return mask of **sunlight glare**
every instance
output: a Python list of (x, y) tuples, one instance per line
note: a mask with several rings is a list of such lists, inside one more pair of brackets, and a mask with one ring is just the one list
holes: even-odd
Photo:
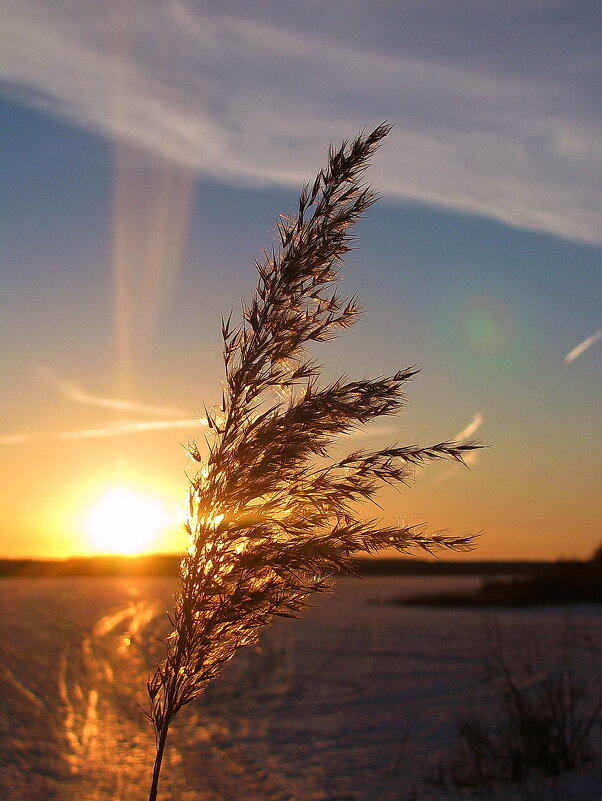
[(88, 511), (83, 522), (84, 531), (91, 544), (99, 553), (132, 554), (144, 552), (161, 531), (174, 522), (168, 514), (164, 504), (158, 499), (135, 492), (126, 487), (115, 487), (104, 494)]

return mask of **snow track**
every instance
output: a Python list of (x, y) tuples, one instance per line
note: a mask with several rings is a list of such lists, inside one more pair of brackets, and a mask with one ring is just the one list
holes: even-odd
[[(446, 579), (371, 579), (344, 583), (335, 594), (322, 597), (304, 621), (278, 621), (265, 635), (259, 647), (240, 651), (201, 700), (181, 712), (169, 736), (160, 791), (160, 801), (412, 801), (451, 801), (457, 799), (425, 781), (454, 743), (456, 712), (470, 700), (480, 682), (486, 627), (480, 612), (409, 608), (374, 603), (410, 591), (439, 590)], [(0, 600), (4, 614), (0, 620), (0, 797), (5, 801), (146, 801), (154, 752), (154, 737), (141, 708), (146, 704), (145, 683), (149, 669), (162, 654), (157, 638), (166, 633), (165, 609), (171, 607), (172, 580), (150, 579), (11, 579), (0, 582)], [(565, 611), (554, 609), (499, 613), (505, 625), (523, 635), (531, 629), (553, 633), (563, 625)], [(602, 786), (602, 778), (593, 770), (545, 793), (539, 788), (532, 797), (590, 800)], [(593, 641), (602, 641), (602, 608), (582, 607), (572, 612), (577, 624), (587, 627)], [(526, 798), (507, 789), (490, 796), (492, 801)], [(453, 587), (476, 579), (453, 579)]]

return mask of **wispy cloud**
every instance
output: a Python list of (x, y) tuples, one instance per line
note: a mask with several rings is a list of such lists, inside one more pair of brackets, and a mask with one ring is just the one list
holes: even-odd
[(475, 466), (479, 461), (479, 451), (474, 451), (470, 452), (464, 456), (464, 463), (469, 467)]
[[(97, 439), (153, 432), (183, 429), (196, 430), (207, 427), (207, 421), (204, 416), (166, 420), (119, 420), (99, 424), (93, 427), (59, 432), (37, 432), (22, 434), (0, 436), (0, 445), (16, 445), (44, 439), (76, 440)], [(391, 426), (382, 425), (355, 431), (350, 433), (347, 438), (382, 436), (394, 433), (396, 429)]]
[(600, 329), (575, 347), (564, 357), (566, 363), (571, 363), (602, 338), (602, 329)]
[[(104, 5), (71, 0), (52, 5), (38, 0), (5, 0), (0, 27), (0, 71), (8, 94), (80, 125), (192, 170), (235, 182), (297, 185), (322, 155), (323, 142), (388, 117), (398, 123), (387, 144), (386, 166), (375, 164), (373, 180), (386, 195), (492, 217), (515, 226), (601, 243), (599, 186), (595, 167), (601, 161), (602, 115), (595, 97), (601, 60), (593, 26), (586, 24), (587, 5), (571, 0), (554, 0), (555, 14), (549, 14), (549, 4), (495, 0), (485, 3), (446, 4), (435, 0), (405, 0), (392, 4), (350, 4), (345, 0), (308, 0), (301, 3), (248, 1), (226, 6), (213, 0), (148, 0), (130, 28), (127, 14), (108, 14)], [(474, 46), (487, 36), (488, 48)]]
[(6, 435), (0, 436), (0, 446), (4, 445), (8, 446), (13, 445), (18, 445), (30, 442), (35, 438), (35, 435), (29, 434), (18, 434), (14, 435)]
[(133, 420), (117, 421), (93, 428), (62, 432), (56, 436), (61, 439), (73, 440), (102, 438), (149, 432), (179, 429), (190, 429), (197, 428), (205, 423), (202, 419), (196, 418), (150, 421), (139, 421)]
[(457, 442), (463, 442), (469, 439), (485, 422), (484, 417), (480, 412), (476, 412), (472, 419), (462, 430), (457, 433), (453, 439)]
[(63, 377), (53, 369), (46, 367), (38, 367), (37, 372), (61, 395), (68, 400), (80, 404), (120, 411), (125, 411), (156, 416), (178, 417), (182, 415), (182, 411), (175, 408), (141, 404), (127, 400), (103, 397), (90, 394), (79, 384)]
[(38, 366), (35, 370), (66, 400), (84, 405), (119, 411), (125, 411), (140, 414), (169, 417), (175, 419), (148, 420), (126, 419), (103, 422), (92, 427), (60, 432), (31, 432), (19, 434), (0, 435), (0, 446), (18, 445), (47, 439), (73, 440), (95, 439), (160, 431), (183, 429), (193, 429), (207, 426), (206, 417), (184, 417), (179, 409), (136, 403), (125, 400), (96, 396), (89, 393), (78, 383), (66, 379), (50, 368)]
[[(468, 441), (485, 422), (484, 416), (479, 412), (474, 414), (472, 419), (465, 427), (465, 428), (458, 432), (454, 438), (457, 442), (463, 442)], [(464, 463), (468, 466), (475, 466), (479, 460), (479, 451), (473, 451), (468, 453), (464, 457)]]
[(206, 426), (206, 420), (201, 417), (169, 420), (148, 421), (130, 420), (122, 420), (101, 424), (95, 427), (61, 432), (34, 432), (22, 434), (0, 436), (0, 446), (19, 445), (38, 441), (55, 439), (66, 440), (100, 439), (110, 437), (130, 435), (151, 432), (184, 429), (194, 430)]
[(363, 427), (358, 427), (343, 435), (344, 441), (355, 439), (373, 439), (374, 437), (389, 436), (397, 434), (398, 428), (391, 424), (375, 422)]
[[(465, 442), (471, 439), (472, 437), (484, 423), (485, 419), (482, 413), (476, 412), (470, 422), (452, 438), (457, 442)], [(441, 463), (442, 470), (435, 477), (435, 483), (442, 483), (446, 481), (456, 472), (454, 468), (458, 466), (456, 462)], [(479, 451), (473, 451), (468, 453), (464, 457), (464, 463), (470, 467), (476, 465), (479, 460)]]

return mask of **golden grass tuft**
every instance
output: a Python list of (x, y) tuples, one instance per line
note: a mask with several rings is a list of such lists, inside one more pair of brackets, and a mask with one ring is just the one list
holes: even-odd
[(356, 298), (341, 298), (335, 286), (352, 241), (351, 228), (377, 198), (361, 181), (367, 163), (391, 128), (385, 123), (329, 152), (328, 162), (311, 185), (303, 187), (295, 216), (283, 217), (277, 227), (280, 244), (255, 264), (260, 277), (253, 297), (243, 305), (243, 322), (233, 327), (230, 316), (223, 324), (225, 379), (221, 409), (206, 416), (213, 433), (205, 463), (195, 443), (188, 452), (201, 465), (190, 485), (188, 523), (190, 547), (182, 561), (179, 588), (172, 617), (173, 633), (165, 640), (166, 656), (148, 682), (150, 720), (156, 731), (157, 752), (149, 801), (155, 800), (168, 729), (178, 711), (197, 697), (239, 648), (257, 643), (262, 628), (276, 616), (294, 617), (307, 605), (309, 596), (331, 587), (336, 575), (353, 572), (353, 556), (361, 551), (452, 548), (462, 550), (470, 547), (471, 538), (430, 534), (418, 526), (385, 527), (376, 519), (359, 519), (356, 503), (371, 500), (382, 485), (408, 483), (416, 467), (436, 459), (464, 460), (462, 455), (478, 446), (474, 443), (443, 442), (429, 447), (395, 446), (376, 451), (356, 451), (323, 467), (334, 439), (379, 416), (396, 414), (405, 404), (404, 384), (417, 372), (412, 368), (369, 380), (352, 381), (344, 376), (325, 386), (319, 384), (320, 366), (306, 354), (309, 343), (327, 341), (354, 324), (362, 310)]

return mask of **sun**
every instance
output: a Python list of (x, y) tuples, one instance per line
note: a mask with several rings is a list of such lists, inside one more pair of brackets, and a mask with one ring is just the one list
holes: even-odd
[(168, 513), (164, 504), (158, 499), (119, 485), (105, 492), (86, 513), (83, 522), (83, 529), (93, 548), (100, 553), (125, 554), (134, 554), (146, 551), (160, 532), (174, 522)]

